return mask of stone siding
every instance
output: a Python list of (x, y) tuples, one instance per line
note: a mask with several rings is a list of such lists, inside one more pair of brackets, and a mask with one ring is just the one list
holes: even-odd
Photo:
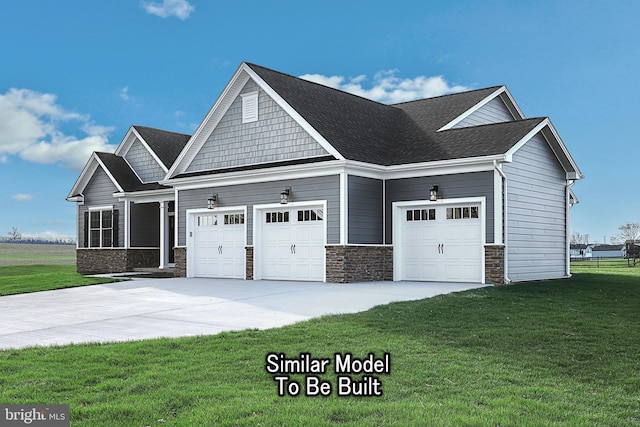
[(76, 250), (76, 268), (78, 273), (83, 274), (94, 274), (119, 273), (132, 271), (137, 268), (157, 268), (159, 265), (159, 249), (137, 249), (133, 248), (93, 249), (82, 248)]
[(246, 246), (246, 276), (246, 280), (253, 280), (254, 276), (254, 247), (252, 246)]
[(501, 285), (505, 284), (505, 272), (504, 255), (505, 247), (502, 245), (485, 245), (485, 283), (490, 284)]
[(187, 256), (186, 251), (187, 251), (186, 247), (174, 247), (174, 253), (175, 269), (174, 273), (175, 277), (186, 277), (187, 269)]
[(338, 283), (346, 283), (366, 281), (389, 281), (393, 280), (393, 246), (362, 246), (326, 245), (326, 278), (327, 282)]

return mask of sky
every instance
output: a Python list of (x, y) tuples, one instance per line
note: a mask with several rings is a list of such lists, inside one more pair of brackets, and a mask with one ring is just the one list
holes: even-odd
[(75, 237), (75, 205), (65, 199), (92, 151), (114, 151), (132, 124), (191, 134), (203, 119), (243, 60), (326, 84), (386, 103), (505, 84), (527, 117), (549, 117), (585, 177), (573, 186), (580, 203), (572, 208), (572, 231), (588, 235), (591, 243), (610, 243), (621, 224), (640, 221), (638, 178), (640, 94), (640, 2), (635, 0), (588, 1), (542, 0), (533, 2), (492, 0), (430, 1), (424, 0), (307, 2), (283, 0), (233, 2), (214, 0), (57, 0), (9, 0), (0, 5), (0, 183), (0, 235), (6, 236), (13, 226), (24, 236)]

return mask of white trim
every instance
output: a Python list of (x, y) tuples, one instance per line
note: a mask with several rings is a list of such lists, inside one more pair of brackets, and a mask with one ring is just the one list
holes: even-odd
[(97, 211), (108, 210), (112, 210), (114, 209), (114, 205), (102, 205), (100, 206), (94, 206), (88, 207), (88, 211)]
[[(195, 227), (195, 219), (196, 215), (209, 213), (214, 214), (222, 214), (230, 212), (241, 212), (245, 215), (244, 232), (244, 246), (247, 247), (247, 227), (248, 223), (247, 218), (247, 205), (237, 205), (239, 206), (217, 207), (213, 209), (201, 208), (191, 209), (187, 209), (185, 213), (186, 217), (186, 233), (185, 237), (186, 241), (184, 246), (175, 245), (176, 248), (186, 248), (186, 277), (195, 277), (195, 260), (194, 262), (195, 252), (194, 245), (195, 241), (194, 237)], [(176, 216), (176, 230), (179, 228), (177, 222), (177, 214)], [(246, 251), (245, 253), (245, 268), (246, 266)], [(175, 212), (177, 213), (177, 204), (175, 207)], [(245, 269), (245, 280), (246, 278), (246, 267)]]
[[(262, 240), (262, 226), (263, 222), (261, 213), (266, 210), (322, 206), (324, 217), (323, 225), (324, 229), (324, 239), (323, 250), (327, 244), (327, 236), (328, 220), (329, 216), (327, 210), (327, 200), (316, 200), (314, 201), (291, 202), (286, 204), (276, 203), (253, 205), (253, 240), (252, 245), (254, 249), (253, 258), (254, 262), (253, 269), (253, 280), (262, 280), (262, 264), (261, 260)], [(326, 283), (326, 248), (323, 259), (324, 266), (323, 269), (324, 272), (322, 281)]]
[(480, 216), (481, 234), (479, 243), (482, 247), (481, 258), (481, 283), (485, 284), (485, 261), (486, 231), (486, 196), (480, 197), (475, 197), (440, 199), (436, 201), (424, 200), (418, 200), (395, 202), (392, 203), (393, 233), (392, 239), (393, 245), (393, 281), (400, 281), (403, 276), (402, 265), (401, 259), (403, 255), (400, 242), (402, 238), (402, 221), (401, 208), (417, 206), (445, 206), (459, 204), (479, 203), (480, 207)]
[(130, 212), (131, 214), (130, 207), (130, 200), (124, 200), (124, 248), (126, 249), (130, 248)]
[(345, 246), (348, 242), (348, 178), (348, 174), (342, 171), (340, 174), (340, 244)]

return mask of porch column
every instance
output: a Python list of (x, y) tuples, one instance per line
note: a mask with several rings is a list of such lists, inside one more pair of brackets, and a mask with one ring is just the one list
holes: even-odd
[(160, 209), (160, 263), (159, 268), (161, 269), (168, 268), (169, 261), (168, 258), (169, 235), (168, 234), (168, 215), (167, 202), (163, 201), (159, 201)]

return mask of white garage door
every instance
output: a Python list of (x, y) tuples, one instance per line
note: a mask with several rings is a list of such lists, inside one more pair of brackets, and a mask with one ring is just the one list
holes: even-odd
[(322, 207), (305, 207), (300, 208), (266, 209), (261, 211), (261, 247), (256, 249), (260, 251), (262, 278), (272, 280), (290, 280), (323, 281), (325, 269), (325, 237), (324, 214)]
[(207, 213), (195, 214), (194, 223), (194, 241), (193, 248), (194, 276), (199, 277), (228, 278), (245, 278), (245, 213), (238, 212), (236, 213)]
[(479, 204), (461, 204), (445, 206), (414, 206), (401, 208), (400, 227), (399, 258), (396, 262), (401, 263), (399, 280), (466, 282), (482, 282), (482, 264), (483, 260), (482, 227)]

